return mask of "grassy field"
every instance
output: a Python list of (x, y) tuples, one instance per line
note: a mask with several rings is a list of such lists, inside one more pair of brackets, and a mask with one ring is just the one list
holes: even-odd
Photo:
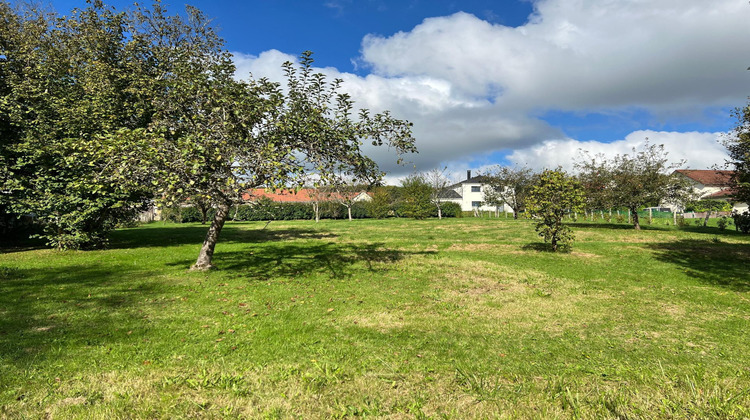
[(6, 249), (0, 256), (0, 418), (354, 418), (749, 418), (750, 412), (750, 236), (715, 228), (650, 226), (639, 232), (614, 224), (573, 224), (577, 239), (573, 252), (562, 255), (546, 252), (529, 221), (466, 218), (449, 220), (306, 221), (227, 224), (214, 261), (221, 269), (201, 274), (186, 270), (197, 256), (205, 226), (157, 224), (115, 232), (109, 251), (65, 252), (35, 249)]

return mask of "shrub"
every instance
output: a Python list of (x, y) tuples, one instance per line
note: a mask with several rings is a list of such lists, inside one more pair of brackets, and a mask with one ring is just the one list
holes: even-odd
[(711, 200), (696, 200), (698, 201), (693, 201), (686, 204), (685, 209), (686, 212), (705, 212), (709, 211), (714, 212), (726, 212), (731, 211), (732, 207), (731, 203), (725, 201)]
[(725, 230), (729, 222), (728, 218), (726, 216), (722, 216), (717, 222), (717, 225), (720, 230)]
[(732, 215), (736, 229), (743, 233), (750, 233), (750, 212), (746, 211), (741, 213), (734, 211)]
[(544, 238), (545, 242), (550, 242), (553, 251), (567, 250), (571, 248), (574, 237), (570, 228), (562, 223), (563, 217), (567, 212), (581, 209), (584, 203), (583, 189), (578, 181), (560, 169), (555, 170), (546, 170), (538, 175), (536, 183), (532, 186), (526, 203), (529, 214), (537, 220), (536, 229), (539, 235)]
[[(462, 212), (460, 204), (452, 202), (445, 202), (441, 204), (441, 211), (443, 217), (462, 217)], [(434, 216), (437, 216), (437, 212), (436, 210)]]

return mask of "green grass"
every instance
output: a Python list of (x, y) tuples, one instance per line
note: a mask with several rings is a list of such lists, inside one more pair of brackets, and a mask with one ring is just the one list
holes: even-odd
[(154, 224), (115, 232), (109, 251), (63, 252), (39, 249), (7, 249), (0, 256), (0, 418), (340, 418), (357, 417), (426, 418), (747, 418), (750, 414), (750, 237), (727, 229), (646, 225), (641, 233), (613, 223), (574, 223), (577, 240), (570, 254), (547, 253), (527, 220), (466, 218), (449, 220), (369, 220), (308, 222), (239, 223), (226, 225), (214, 259), (220, 270), (204, 273), (187, 271), (198, 252), (206, 227), (199, 225)]

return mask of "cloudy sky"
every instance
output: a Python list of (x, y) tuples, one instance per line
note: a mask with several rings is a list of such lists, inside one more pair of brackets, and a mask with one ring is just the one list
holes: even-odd
[[(398, 117), (412, 121), (419, 154), (410, 157), (411, 165), (396, 167), (394, 158), (383, 151), (372, 151), (393, 181), (409, 172), (447, 166), (457, 177), (468, 169), (481, 170), (495, 164), (570, 168), (579, 149), (608, 154), (626, 153), (646, 141), (664, 145), (674, 160), (686, 159), (685, 167), (700, 169), (723, 164), (725, 157), (720, 134), (732, 128), (731, 110), (746, 103), (750, 94), (750, 6), (747, 0), (464, 0), (265, 0), (243, 1), (200, 0), (191, 2), (211, 16), (234, 54), (239, 74), (281, 80), (280, 65), (305, 50), (313, 50), (318, 68), (332, 77), (340, 77), (358, 105), (375, 111), (390, 110)], [(63, 14), (85, 2), (54, 0), (51, 5)], [(178, 12), (185, 4), (164, 0), (171, 10)], [(128, 7), (128, 1), (112, 1), (119, 8)]]

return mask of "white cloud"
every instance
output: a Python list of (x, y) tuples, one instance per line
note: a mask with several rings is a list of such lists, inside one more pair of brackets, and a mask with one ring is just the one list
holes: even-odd
[(544, 141), (542, 144), (516, 150), (508, 156), (508, 160), (520, 166), (526, 165), (535, 169), (562, 167), (569, 171), (574, 171), (574, 161), (581, 157), (580, 150), (587, 151), (592, 157), (601, 154), (608, 158), (612, 158), (616, 155), (632, 154), (632, 149), (640, 149), (647, 141), (651, 144), (663, 144), (668, 153), (667, 158), (674, 163), (684, 161), (683, 168), (702, 169), (709, 168), (715, 165), (722, 166), (728, 158), (725, 148), (719, 143), (722, 133), (682, 132), (660, 132), (648, 130), (641, 130), (629, 134), (624, 139), (609, 143), (604, 143), (593, 141), (579, 141), (571, 139)]
[[(750, 5), (741, 0), (661, 0), (655, 3), (642, 0), (538, 0), (528, 23), (518, 28), (492, 24), (467, 13), (426, 19), (412, 30), (385, 37), (370, 35), (363, 40), (359, 64), (373, 71), (364, 77), (330, 68), (316, 69), (341, 80), (358, 105), (375, 111), (391, 110), (396, 117), (413, 121), (419, 154), (409, 157), (419, 171), (446, 165), (460, 174), (470, 164), (493, 152), (514, 150), (509, 159), (537, 167), (562, 165), (569, 168), (579, 147), (593, 152), (624, 153), (648, 136), (653, 143), (664, 143), (671, 156), (687, 159), (690, 167), (701, 168), (723, 163), (725, 154), (714, 133), (637, 131), (614, 143), (568, 139), (563, 130), (535, 116), (546, 110), (585, 113), (631, 114), (635, 110), (644, 110), (663, 119), (700, 116), (706, 108), (736, 106), (745, 102), (750, 88), (750, 72), (746, 71), (750, 54)], [(234, 54), (239, 74), (283, 81), (282, 63), (296, 57), (272, 49), (257, 56)], [(398, 177), (414, 170), (414, 166), (396, 167), (393, 155), (383, 150), (368, 150), (383, 168)]]
[(733, 104), (745, 97), (750, 80), (746, 71), (750, 45), (746, 41), (750, 36), (750, 8), (746, 2), (734, 0), (661, 0), (657, 3), (638, 0), (544, 0), (535, 3), (535, 13), (526, 25), (514, 28), (489, 23), (466, 13), (427, 19), (409, 32), (400, 32), (390, 37), (368, 36), (363, 41), (362, 59), (377, 74), (394, 77), (425, 75), (449, 80), (461, 93), (480, 96), (497, 96), (497, 100), (525, 109), (579, 110), (641, 106), (657, 111), (666, 108)]

